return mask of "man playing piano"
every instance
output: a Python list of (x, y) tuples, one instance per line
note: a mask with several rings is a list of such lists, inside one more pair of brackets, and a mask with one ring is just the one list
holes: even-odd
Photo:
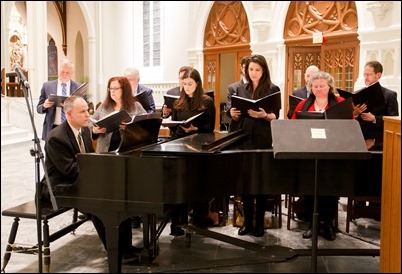
[[(45, 165), (54, 195), (59, 195), (68, 190), (75, 182), (78, 177), (79, 169), (77, 158), (78, 153), (94, 152), (92, 145), (92, 141), (88, 127), (89, 119), (88, 104), (82, 97), (73, 95), (66, 99), (64, 105), (64, 109), (66, 116), (66, 121), (49, 132), (48, 139), (45, 145), (45, 150), (46, 154)], [(127, 226), (120, 225), (119, 236), (119, 248), (123, 255), (123, 263), (127, 263), (136, 259), (140, 250), (132, 246), (131, 224)], [(104, 246), (107, 250), (105, 228), (102, 222), (95, 216), (87, 214), (91, 219)], [(45, 184), (43, 184), (41, 197), (45, 200), (49, 199), (49, 193)]]

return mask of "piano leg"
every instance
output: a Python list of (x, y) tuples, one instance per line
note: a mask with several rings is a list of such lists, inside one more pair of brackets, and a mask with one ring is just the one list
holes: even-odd
[(122, 254), (120, 253), (119, 246), (119, 241), (118, 237), (115, 236), (120, 234), (119, 233), (119, 228), (118, 226), (114, 226), (112, 225), (108, 226), (105, 224), (106, 235), (107, 247), (108, 261), (109, 269), (109, 273), (121, 273), (121, 268)]
[(143, 244), (144, 246), (143, 251), (141, 255), (141, 260), (145, 260), (148, 263), (152, 262), (156, 257), (159, 253), (159, 247), (157, 241), (157, 231), (156, 226), (157, 222), (157, 218), (156, 214), (146, 214), (146, 218), (143, 218)]

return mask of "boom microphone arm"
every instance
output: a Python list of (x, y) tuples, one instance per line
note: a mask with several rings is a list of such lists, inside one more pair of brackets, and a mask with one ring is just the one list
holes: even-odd
[(18, 63), (15, 63), (13, 67), (13, 70), (17, 73), (18, 77), (20, 80), (21, 84), (27, 88), (31, 88), (30, 87), (29, 83), (21, 67)]

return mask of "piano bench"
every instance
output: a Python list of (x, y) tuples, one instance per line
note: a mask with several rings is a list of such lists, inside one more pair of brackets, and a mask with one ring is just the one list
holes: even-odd
[[(41, 219), (43, 223), (42, 234), (42, 242), (41, 242), (43, 253), (43, 260), (46, 272), (50, 272), (50, 243), (56, 240), (70, 232), (72, 232), (82, 224), (88, 220), (86, 217), (84, 219), (78, 220), (78, 210), (75, 208), (70, 208), (64, 207), (53, 210), (51, 203), (43, 203), (42, 208)], [(27, 254), (38, 255), (38, 245), (36, 242), (33, 246), (26, 243), (25, 247), (14, 244), (19, 224), (21, 218), (36, 220), (36, 202), (34, 201), (26, 202), (2, 211), (2, 216), (14, 217), (14, 221), (12, 225), (3, 260), (3, 265), (1, 271), (3, 274), (12, 254), (13, 253)], [(52, 218), (66, 212), (71, 210), (73, 210), (73, 220), (71, 224), (49, 235), (49, 226), (48, 221)]]

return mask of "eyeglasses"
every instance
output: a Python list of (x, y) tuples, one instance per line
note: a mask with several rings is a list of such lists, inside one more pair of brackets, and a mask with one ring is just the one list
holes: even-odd
[(120, 87), (114, 87), (106, 89), (110, 92), (111, 91), (116, 91), (122, 88)]

